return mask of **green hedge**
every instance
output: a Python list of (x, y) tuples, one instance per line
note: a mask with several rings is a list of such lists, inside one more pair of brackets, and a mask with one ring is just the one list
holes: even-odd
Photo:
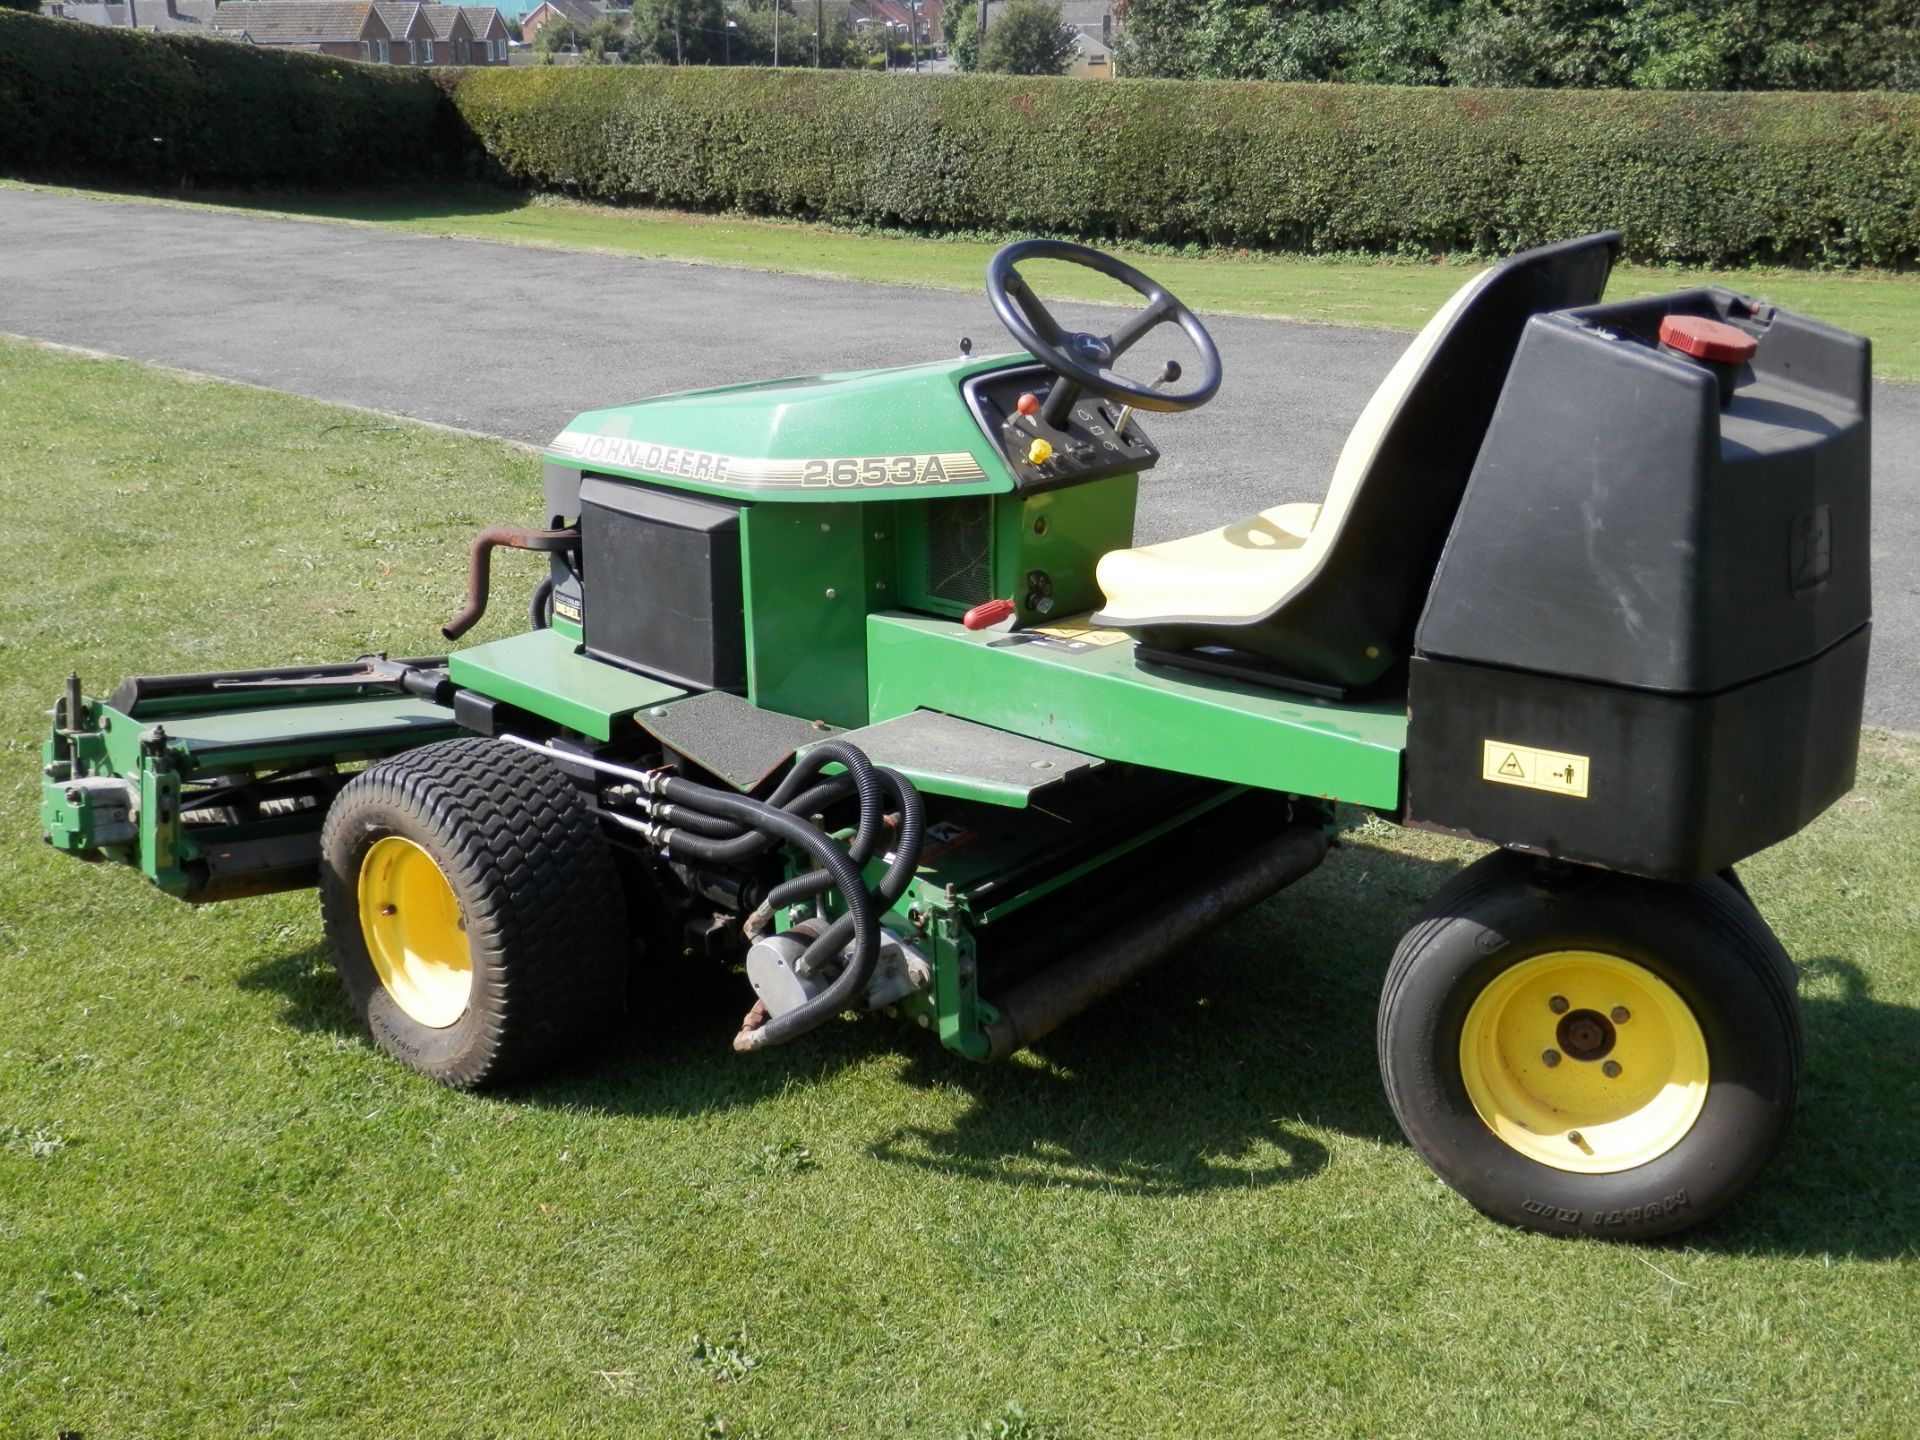
[(1894, 94), (1707, 94), (1428, 89), (1217, 82), (1085, 81), (988, 76), (882, 77), (810, 72), (632, 67), (469, 71), (458, 80), (454, 101), (479, 141), (515, 181), (608, 201), (724, 209), (936, 230), (1040, 231), (1089, 237), (1314, 251), (1500, 251), (1609, 225), (1623, 229), (1635, 257), (1714, 263), (1906, 264), (1920, 258), (1920, 99)]
[(468, 142), (442, 88), (430, 73), (266, 50), (229, 41), (118, 30), (0, 10), (0, 173), (58, 180), (104, 180), (140, 186), (277, 184), (335, 186), (416, 176), (462, 162)]
[(444, 74), (287, 54), (220, 41), (113, 30), (0, 11), (0, 173), (159, 187), (272, 184), (332, 188), (488, 169), (515, 182), (604, 200), (799, 216), (937, 231), (983, 230), (1309, 251), (1498, 252), (1607, 225), (1623, 229), (1635, 257), (1689, 261), (1907, 265), (1920, 260), (1920, 98), (1896, 94), (1725, 94), (1429, 89), (1195, 81), (1083, 81), (992, 76), (888, 77), (812, 71), (649, 66), (494, 68)]

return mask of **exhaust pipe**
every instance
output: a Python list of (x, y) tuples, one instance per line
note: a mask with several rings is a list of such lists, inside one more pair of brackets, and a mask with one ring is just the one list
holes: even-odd
[(1077, 950), (1019, 984), (994, 1001), (999, 1016), (987, 1027), (988, 1060), (1000, 1060), (1041, 1038), (1211, 928), (1246, 911), (1312, 871), (1323, 860), (1329, 843), (1321, 826), (1298, 821), (1244, 852), (1224, 871)]
[(456, 641), (484, 617), (489, 603), (491, 552), (498, 547), (550, 553), (573, 549), (579, 545), (579, 529), (532, 530), (499, 527), (482, 531), (474, 540), (470, 549), (467, 604), (461, 612), (440, 628), (447, 641)]

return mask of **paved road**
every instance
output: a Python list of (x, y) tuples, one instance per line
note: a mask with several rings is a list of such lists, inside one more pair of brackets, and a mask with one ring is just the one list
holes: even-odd
[[(917, 361), (952, 354), (964, 334), (985, 354), (1008, 347), (983, 297), (581, 254), (0, 190), (0, 329), (540, 443), (578, 412), (665, 391), (758, 378)], [(1151, 430), (1167, 456), (1143, 485), (1139, 539), (1177, 536), (1283, 500), (1319, 498), (1347, 428), (1406, 340), (1403, 335), (1225, 317), (1209, 321), (1227, 365), (1227, 382), (1212, 405), (1186, 416), (1156, 418)], [(1882, 385), (1876, 395), (1876, 628), (1868, 721), (1920, 731), (1920, 389)], [(1112, 313), (1089, 316), (1090, 328), (1111, 329)]]

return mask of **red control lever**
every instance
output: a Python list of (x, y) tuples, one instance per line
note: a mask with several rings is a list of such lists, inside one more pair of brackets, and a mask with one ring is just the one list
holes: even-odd
[(968, 630), (980, 630), (1004, 621), (1016, 612), (1017, 606), (1012, 599), (994, 599), (974, 606), (965, 612), (962, 623)]

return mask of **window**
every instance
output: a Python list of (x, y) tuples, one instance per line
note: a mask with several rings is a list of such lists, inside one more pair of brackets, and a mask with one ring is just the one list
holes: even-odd
[(371, 60), (372, 56), (372, 49), (371, 42), (362, 39), (359, 46), (361, 60), (366, 61)]
[(504, 38), (488, 42), (492, 53), (492, 57), (496, 62), (505, 63), (508, 58), (508, 43)]
[(464, 39), (455, 39), (453, 43), (454, 64), (459, 65), (466, 65), (469, 61), (469, 42)]
[(432, 40), (415, 40), (410, 43), (410, 51), (413, 63), (417, 65), (428, 65), (432, 63)]
[(374, 42), (375, 48), (375, 56), (377, 63), (384, 64), (391, 63), (390, 42), (384, 38)]

